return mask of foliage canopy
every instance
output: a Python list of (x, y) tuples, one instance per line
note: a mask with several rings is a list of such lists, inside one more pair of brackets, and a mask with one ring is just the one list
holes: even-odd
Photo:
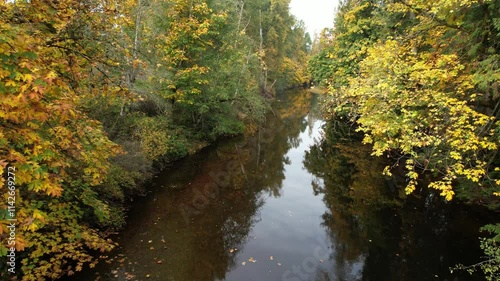
[(177, 159), (195, 151), (217, 138), (250, 132), (258, 127), (269, 107), (265, 94), (274, 93), (274, 85), (282, 87), (307, 81), (308, 77), (303, 67), (306, 57), (304, 29), (288, 12), (288, 0), (237, 1), (215, 0), (136, 0), (116, 1), (94, 0), (28, 1), (19, 0), (0, 2), (0, 163), (2, 199), (0, 206), (0, 256), (5, 256), (10, 248), (8, 241), (7, 169), (15, 169), (15, 217), (17, 221), (16, 243), (17, 259), (23, 265), (17, 273), (25, 280), (53, 279), (81, 270), (84, 264), (95, 265), (97, 261), (92, 253), (110, 251), (116, 244), (107, 238), (109, 233), (123, 225), (126, 198), (141, 191), (140, 186), (154, 171)]

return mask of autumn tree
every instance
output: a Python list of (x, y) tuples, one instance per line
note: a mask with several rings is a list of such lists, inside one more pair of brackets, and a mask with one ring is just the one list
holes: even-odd
[(311, 62), (312, 71), (330, 86), (331, 99), (328, 110), (332, 116), (345, 117), (357, 124), (358, 130), (364, 133), (364, 142), (373, 145), (373, 155), (388, 155), (394, 159), (394, 165), (385, 169), (387, 174), (396, 166), (405, 166), (407, 173), (406, 193), (411, 194), (425, 179), (429, 188), (437, 190), (447, 200), (457, 197), (473, 203), (479, 203), (493, 209), (498, 208), (499, 201), (500, 181), (498, 177), (498, 86), (498, 55), (499, 45), (498, 4), (494, 1), (430, 1), (411, 0), (407, 1), (344, 1), (337, 18), (331, 44)]
[[(88, 223), (82, 223), (84, 217), (88, 216), (105, 221), (109, 215), (107, 206), (97, 195), (94, 187), (104, 180), (109, 166), (108, 159), (120, 151), (118, 147), (109, 140), (98, 122), (87, 117), (80, 107), (80, 100), (90, 93), (87, 88), (99, 87), (101, 94), (112, 94), (113, 89), (103, 84), (91, 84), (89, 72), (98, 61), (106, 62), (100, 44), (104, 40), (99, 34), (115, 19), (113, 9), (102, 1), (12, 1), (0, 4), (0, 48), (1, 52), (0, 85), (0, 144), (1, 171), (4, 176), (7, 170), (15, 172), (15, 186), (16, 250), (18, 265), (23, 274), (23, 280), (41, 280), (45, 278), (58, 278), (63, 274), (81, 270), (83, 263), (95, 261), (89, 250), (106, 251), (114, 246), (104, 235)], [(7, 194), (6, 176), (0, 182), (4, 199), (1, 204), (2, 214), (0, 227), (1, 253), (4, 257), (10, 247), (7, 243), (9, 214), (6, 210)], [(94, 44), (84, 44), (93, 40)]]
[[(111, 250), (115, 244), (105, 235), (125, 223), (125, 198), (140, 191), (140, 183), (152, 175), (153, 168), (161, 169), (164, 164), (194, 152), (217, 138), (256, 131), (270, 105), (259, 92), (259, 77), (266, 65), (263, 54), (272, 48), (278, 50), (271, 58), (280, 65), (271, 65), (269, 80), (278, 78), (291, 83), (306, 75), (299, 67), (305, 59), (305, 49), (293, 46), (304, 40), (303, 28), (289, 14), (286, 1), (171, 0), (167, 1), (149, 0), (106, 1), (102, 0), (64, 1), (3, 1), (0, 6), (0, 167), (3, 175), (15, 168), (15, 182), (4, 176), (1, 181), (3, 192), (14, 182), (16, 187), (17, 254), (24, 280), (54, 279), (81, 270), (85, 262), (95, 266), (96, 260), (89, 252)], [(0, 255), (5, 256), (8, 251), (8, 207), (6, 198), (0, 204)], [(268, 31), (279, 28), (275, 35)], [(260, 30), (265, 30), (265, 37), (260, 35)], [(279, 23), (286, 26), (271, 26)]]

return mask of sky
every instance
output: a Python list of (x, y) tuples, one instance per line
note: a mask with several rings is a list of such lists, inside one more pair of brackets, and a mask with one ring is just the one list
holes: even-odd
[(333, 27), (333, 20), (335, 12), (335, 9), (338, 4), (339, 0), (291, 0), (290, 5), (290, 9), (292, 14), (297, 18), (304, 21), (308, 31), (313, 39), (315, 34), (319, 34), (322, 29), (326, 27)]

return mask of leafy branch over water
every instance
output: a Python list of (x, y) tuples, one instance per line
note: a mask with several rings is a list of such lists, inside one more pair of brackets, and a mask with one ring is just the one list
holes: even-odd
[[(495, 210), (500, 206), (500, 182), (498, 149), (500, 145), (500, 95), (498, 81), (500, 77), (500, 24), (500, 7), (497, 1), (480, 1), (470, 0), (450, 1), (446, 0), (434, 1), (411, 0), (399, 1), (346, 1), (342, 2), (335, 23), (335, 28), (325, 30), (318, 43), (319, 49), (309, 64), (313, 79), (329, 87), (330, 98), (327, 107), (328, 114), (333, 118), (344, 118), (356, 123), (358, 130), (364, 134), (364, 142), (373, 146), (372, 154), (378, 156), (387, 155), (394, 160), (392, 167), (403, 167), (406, 174), (406, 193), (410, 194), (423, 186), (437, 190), (444, 199), (449, 201), (455, 198)], [(495, 276), (498, 266), (498, 250), (498, 244), (491, 238), (483, 241), (483, 249), (488, 252), (488, 261), (479, 265), (488, 276)], [(498, 224), (488, 227), (499, 233)], [(390, 169), (386, 168), (385, 172), (390, 176)]]

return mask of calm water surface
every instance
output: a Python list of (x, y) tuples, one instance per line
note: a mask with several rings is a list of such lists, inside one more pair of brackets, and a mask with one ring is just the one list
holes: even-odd
[(386, 164), (369, 156), (370, 150), (349, 138), (349, 129), (344, 126), (326, 126), (319, 113), (319, 97), (306, 92), (296, 92), (281, 98), (264, 126), (252, 137), (222, 142), (180, 162), (173, 168), (159, 175), (153, 184), (156, 191), (136, 201), (129, 215), (127, 228), (117, 237), (120, 247), (95, 269), (83, 272), (70, 280), (127, 280), (226, 281), (303, 280), (473, 280), (469, 275), (450, 275), (448, 268), (459, 262), (471, 263), (480, 255), (475, 231), (481, 224), (474, 213), (464, 211), (453, 205), (444, 206), (440, 199), (428, 194), (405, 201), (401, 200), (397, 182), (383, 178), (379, 173)]

